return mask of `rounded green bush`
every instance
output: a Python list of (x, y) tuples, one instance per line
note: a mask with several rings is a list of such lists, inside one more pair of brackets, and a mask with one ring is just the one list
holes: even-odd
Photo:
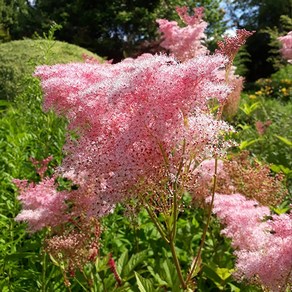
[(27, 39), (25, 40), (11, 41), (11, 42), (0, 44), (0, 100), (13, 100), (17, 94), (21, 93), (24, 85), (22, 78), (33, 73), (36, 66), (43, 64), (51, 65), (59, 63), (65, 63), (83, 61), (82, 54), (99, 59), (101, 58), (89, 51), (78, 46), (63, 42), (51, 40), (35, 40)]

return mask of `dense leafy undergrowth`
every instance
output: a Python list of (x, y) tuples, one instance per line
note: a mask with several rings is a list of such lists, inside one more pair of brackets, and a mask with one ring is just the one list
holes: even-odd
[[(16, 188), (12, 182), (13, 178), (27, 179), (35, 181), (40, 180), (29, 158), (40, 160), (52, 155), (53, 159), (49, 166), (49, 171), (61, 163), (63, 155), (62, 149), (65, 139), (66, 122), (51, 112), (46, 113), (42, 112), (42, 93), (37, 79), (25, 76), (22, 84), (23, 92), (12, 101), (2, 105), (0, 117), (0, 178), (1, 184), (0, 195), (0, 287), (1, 291), (141, 291), (142, 287), (147, 287), (146, 291), (180, 291), (180, 285), (174, 265), (171, 260), (171, 255), (152, 222), (144, 211), (118, 206), (114, 213), (103, 219), (103, 230), (99, 248), (100, 253), (95, 262), (87, 265), (73, 277), (65, 273), (64, 266), (44, 253), (42, 243), (49, 230), (32, 234), (27, 233), (25, 224), (19, 224), (14, 220), (20, 209)], [(291, 99), (279, 100), (268, 94), (251, 92), (243, 94), (239, 111), (233, 122), (238, 131), (236, 135), (240, 149), (248, 150), (260, 161), (269, 162), (274, 172), (284, 172), (289, 183), (291, 179), (292, 127), (291, 118), (292, 106)], [(258, 291), (258, 288), (238, 283), (232, 277), (235, 259), (229, 241), (220, 236), (220, 224), (216, 219), (212, 218), (202, 256), (203, 262), (197, 272), (202, 274), (196, 285), (199, 291)], [(204, 210), (199, 208), (188, 208), (178, 218), (177, 243), (177, 252), (185, 274), (192, 259), (188, 255), (195, 255), (198, 248), (203, 230)], [(111, 258), (115, 259), (117, 272), (121, 277), (124, 285), (118, 288), (115, 273), (109, 264)], [(185, 200), (191, 200), (186, 193)], [(282, 212), (279, 207), (277, 212)]]

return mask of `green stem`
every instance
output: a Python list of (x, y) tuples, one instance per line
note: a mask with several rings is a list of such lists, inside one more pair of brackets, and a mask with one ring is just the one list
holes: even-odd
[(169, 243), (172, 255), (177, 272), (179, 279), (181, 283), (183, 289), (185, 290), (187, 287), (186, 282), (184, 280), (181, 269), (179, 261), (175, 250), (174, 240), (172, 237)]
[(171, 235), (171, 240), (175, 241), (177, 226), (178, 207), (177, 204), (178, 204), (177, 199), (177, 194), (175, 190), (174, 194), (173, 209), (173, 215), (172, 213), (173, 219), (173, 223)]
[(144, 204), (147, 211), (151, 219), (155, 225), (161, 236), (168, 244), (170, 243), (166, 236), (166, 235), (161, 224), (158, 220), (158, 219), (152, 210), (145, 204)]
[(43, 250), (43, 265), (42, 269), (43, 267), (42, 272), (42, 291), (45, 292), (46, 290), (46, 254)]
[(186, 282), (187, 284), (192, 279), (192, 275), (195, 270), (196, 270), (199, 260), (201, 257), (202, 251), (205, 241), (208, 228), (210, 223), (211, 217), (215, 194), (217, 181), (217, 168), (218, 162), (217, 158), (215, 158), (215, 162), (214, 179), (213, 183), (212, 196), (210, 206), (207, 217), (207, 221), (203, 231), (203, 233), (197, 256), (194, 259), (191, 265), (191, 267), (187, 277)]
[(172, 216), (173, 216), (172, 220), (173, 224), (172, 229), (170, 233), (170, 241), (169, 243), (172, 255), (177, 272), (179, 279), (183, 289), (185, 290), (187, 287), (186, 282), (185, 284), (184, 278), (182, 274), (181, 267), (176, 253), (175, 246), (175, 242), (177, 227), (178, 207), (177, 192), (175, 191), (173, 195), (174, 195), (173, 206), (173, 211)]

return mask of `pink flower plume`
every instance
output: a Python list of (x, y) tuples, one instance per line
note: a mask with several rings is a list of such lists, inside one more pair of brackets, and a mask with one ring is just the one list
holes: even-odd
[(232, 195), (216, 195), (215, 198), (213, 211), (225, 226), (221, 233), (232, 239), (232, 244), (235, 249), (235, 255), (237, 256), (235, 277), (240, 280), (246, 279), (257, 282), (262, 285), (275, 292), (286, 291), (285, 288), (292, 284), (292, 277), (291, 273), (292, 265), (292, 214), (271, 215), (269, 208), (261, 206), (254, 200), (247, 200), (244, 196), (237, 194)]

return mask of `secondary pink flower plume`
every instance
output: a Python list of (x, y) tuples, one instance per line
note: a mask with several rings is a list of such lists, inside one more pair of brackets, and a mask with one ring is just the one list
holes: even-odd
[(207, 38), (204, 32), (208, 24), (202, 19), (203, 15), (203, 8), (195, 8), (193, 16), (188, 15), (187, 11), (187, 7), (176, 8), (178, 13), (187, 26), (181, 28), (176, 21), (169, 21), (165, 19), (158, 19), (157, 22), (159, 25), (159, 29), (163, 34), (164, 39), (161, 45), (163, 48), (168, 49), (171, 53), (176, 58), (180, 61), (184, 61), (200, 55), (204, 55), (208, 52), (207, 48), (203, 45), (203, 41)]
[(218, 42), (218, 48), (215, 53), (219, 53), (224, 55), (228, 57), (230, 62), (230, 67), (237, 53), (241, 46), (245, 44), (247, 38), (253, 34), (255, 32), (248, 31), (244, 29), (240, 29), (236, 31), (236, 35), (231, 37), (229, 36), (225, 36), (223, 40)]
[(292, 284), (292, 276), (291, 272), (292, 268), (292, 215), (285, 214), (277, 215), (271, 215), (269, 208), (260, 206), (256, 200), (248, 200), (243, 196), (238, 194), (230, 195), (220, 195), (216, 194), (215, 198), (213, 211), (226, 227), (222, 230), (222, 234), (232, 239), (232, 245), (235, 249), (235, 255), (237, 256), (235, 277), (240, 280), (246, 279), (252, 282), (257, 282), (262, 285), (275, 292), (286, 291), (285, 288)]
[(283, 58), (287, 59), (289, 63), (292, 63), (292, 31), (291, 31), (286, 35), (278, 38), (282, 44), (282, 48), (281, 51)]
[(67, 192), (57, 192), (54, 180), (54, 178), (46, 178), (38, 184), (30, 183), (29, 185), (26, 181), (16, 180), (15, 178), (14, 182), (18, 187), (20, 191), (20, 195), (18, 197), (22, 204), (23, 210), (17, 215), (16, 220), (19, 221), (25, 221), (29, 222), (29, 226), (31, 231), (36, 231), (41, 229), (46, 226), (54, 226), (58, 225), (63, 222), (69, 219), (65, 214), (66, 207), (65, 201), (68, 197)]

